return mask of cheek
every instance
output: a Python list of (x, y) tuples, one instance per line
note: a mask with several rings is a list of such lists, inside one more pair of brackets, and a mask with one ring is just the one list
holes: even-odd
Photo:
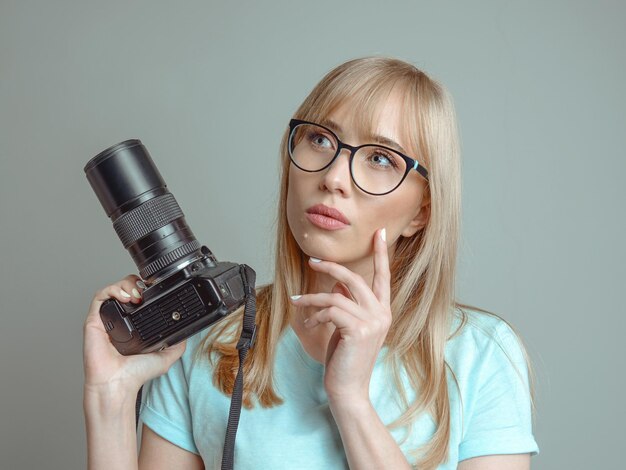
[(286, 210), (287, 220), (290, 227), (292, 227), (292, 223), (294, 222), (294, 215), (296, 210), (297, 202), (297, 196), (294, 190), (289, 186), (288, 190), (286, 202)]
[(290, 174), (290, 181), (288, 187), (286, 202), (287, 222), (292, 233), (296, 239), (302, 230), (303, 221), (302, 218), (302, 204), (303, 206), (302, 196), (298, 190), (299, 186), (292, 184), (293, 179), (292, 179)]
[(408, 206), (406, 199), (400, 198), (394, 198), (387, 201), (383, 204), (378, 204), (367, 211), (362, 211), (367, 215), (364, 219), (369, 231), (373, 233), (380, 228), (385, 228), (390, 237), (396, 238), (414, 217), (413, 207)]
[(286, 202), (287, 218), (291, 228), (292, 232), (303, 225), (304, 221), (304, 211), (311, 202), (311, 195), (315, 190), (316, 178), (315, 174), (308, 174), (301, 171), (291, 165), (289, 172), (289, 177)]

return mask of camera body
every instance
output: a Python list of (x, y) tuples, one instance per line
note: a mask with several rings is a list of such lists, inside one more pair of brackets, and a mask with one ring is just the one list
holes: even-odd
[[(139, 270), (140, 277), (146, 286), (141, 304), (121, 303), (112, 298), (102, 303), (100, 310), (101, 319), (114, 347), (124, 356), (157, 351), (178, 343), (225, 317), (246, 303), (248, 297), (254, 297), (254, 272), (250, 267), (230, 262), (218, 262), (209, 249), (199, 243), (188, 225), (176, 200), (169, 190), (147, 150), (139, 140), (131, 139), (112, 146), (92, 158), (84, 168), (87, 178), (103, 207), (124, 247), (130, 254)], [(253, 341), (255, 329), (253, 324), (245, 329), (247, 340)]]
[[(177, 343), (220, 320), (245, 303), (245, 293), (239, 265), (231, 262), (217, 262), (209, 255), (198, 260), (179, 270), (174, 274), (149, 287), (143, 292), (141, 304), (121, 303), (111, 297), (102, 304), (100, 311), (101, 318), (112, 343), (121, 354), (128, 355), (157, 351)], [(207, 247), (202, 246), (203, 252), (210, 254)]]

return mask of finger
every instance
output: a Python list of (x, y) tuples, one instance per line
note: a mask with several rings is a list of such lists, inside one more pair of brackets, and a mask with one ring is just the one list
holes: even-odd
[(371, 302), (373, 295), (371, 289), (365, 282), (361, 276), (356, 274), (344, 266), (334, 262), (321, 260), (315, 262), (313, 258), (309, 258), (309, 265), (316, 271), (326, 273), (344, 284), (349, 290), (358, 305), (365, 305)]
[(386, 231), (384, 228), (377, 231), (374, 242), (374, 272), (372, 290), (374, 294), (380, 303), (386, 306), (390, 306), (390, 285), (391, 279), (389, 266), (388, 249), (386, 241)]
[(315, 294), (307, 294), (299, 296), (292, 296), (291, 299), (293, 304), (301, 307), (309, 307), (326, 308), (331, 306), (335, 306), (344, 310), (360, 318), (364, 318), (361, 309), (358, 305), (341, 294), (337, 293), (317, 293)]
[(99, 314), (100, 308), (103, 302), (111, 298), (113, 298), (124, 304), (132, 300), (132, 294), (128, 293), (122, 285), (126, 279), (119, 282), (108, 286), (96, 292), (89, 307), (89, 312), (84, 325), (93, 324), (104, 330), (104, 328), (100, 319)]
[(332, 322), (336, 327), (336, 328), (342, 330), (342, 335), (350, 336), (350, 331), (354, 331), (360, 322), (360, 320), (353, 315), (335, 306), (332, 306), (318, 311), (305, 320), (304, 324), (306, 328), (312, 328), (320, 324)]
[(140, 303), (142, 299), (141, 295), (143, 291), (137, 283), (140, 279), (137, 275), (131, 274), (120, 281), (120, 287), (131, 296), (129, 300), (132, 303), (136, 304)]

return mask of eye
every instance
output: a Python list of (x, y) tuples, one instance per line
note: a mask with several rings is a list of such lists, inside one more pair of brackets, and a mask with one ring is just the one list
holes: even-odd
[(315, 131), (312, 131), (308, 133), (307, 139), (314, 148), (325, 149), (323, 150), (329, 149), (333, 149), (333, 143), (331, 139), (327, 136), (319, 132)]
[(391, 169), (395, 169), (399, 168), (398, 157), (381, 149), (378, 148), (371, 151), (368, 156), (367, 161), (372, 168), (386, 170)]

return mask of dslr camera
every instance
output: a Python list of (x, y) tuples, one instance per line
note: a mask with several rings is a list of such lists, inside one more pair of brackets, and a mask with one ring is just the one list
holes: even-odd
[[(121, 303), (112, 298), (105, 301), (100, 308), (100, 316), (113, 345), (124, 356), (160, 350), (177, 343), (220, 320), (244, 305), (247, 295), (254, 295), (254, 271), (247, 266), (229, 262), (218, 262), (209, 249), (198, 242), (186, 222), (183, 213), (174, 197), (170, 192), (148, 152), (140, 140), (133, 139), (111, 146), (91, 159), (84, 168), (88, 180), (124, 247), (128, 251), (137, 267), (145, 288), (141, 304)], [(253, 342), (255, 329), (253, 325), (249, 343)]]

